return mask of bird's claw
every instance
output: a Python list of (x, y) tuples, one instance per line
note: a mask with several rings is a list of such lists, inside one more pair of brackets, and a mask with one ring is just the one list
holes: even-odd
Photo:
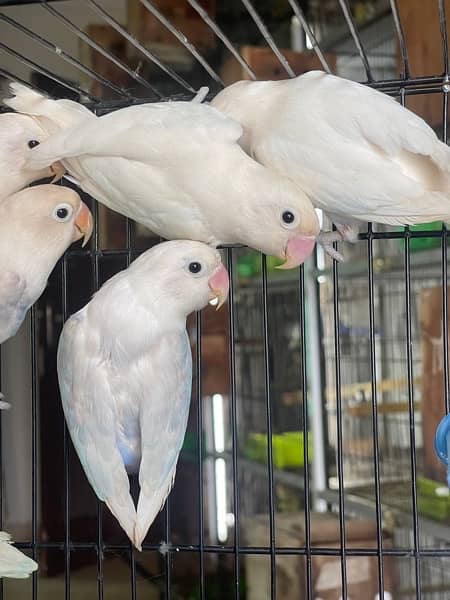
[(9, 409), (11, 405), (10, 404), (9, 402), (3, 400), (4, 396), (1, 392), (0, 394), (0, 410), (7, 409)]
[(322, 246), (324, 250), (330, 257), (338, 262), (344, 262), (345, 260), (343, 255), (334, 248), (332, 244), (343, 240), (342, 234), (337, 230), (335, 231), (321, 231), (317, 237), (317, 243)]
[(321, 243), (322, 246), (325, 252), (333, 259), (340, 263), (345, 262), (345, 259), (343, 255), (333, 247), (331, 243)]

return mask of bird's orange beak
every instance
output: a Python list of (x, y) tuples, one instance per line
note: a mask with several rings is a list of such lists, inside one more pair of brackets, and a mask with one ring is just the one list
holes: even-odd
[(316, 243), (316, 238), (312, 236), (297, 235), (289, 240), (285, 249), (285, 262), (277, 267), (279, 269), (291, 269), (303, 263), (312, 252)]
[(212, 294), (210, 300), (210, 304), (216, 307), (216, 311), (223, 305), (227, 298), (229, 290), (229, 278), (228, 273), (223, 264), (221, 264), (214, 272), (208, 281), (209, 288), (211, 289)]
[(78, 231), (74, 241), (83, 238), (82, 248), (86, 245), (91, 236), (93, 229), (93, 218), (91, 213), (87, 206), (82, 202), (75, 221), (75, 226)]
[(50, 174), (54, 176), (51, 182), (52, 183), (54, 183), (58, 181), (64, 176), (65, 172), (66, 172), (64, 167), (60, 161), (58, 161), (49, 166)]

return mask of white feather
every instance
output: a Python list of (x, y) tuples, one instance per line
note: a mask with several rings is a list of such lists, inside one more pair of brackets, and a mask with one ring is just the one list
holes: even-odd
[(343, 223), (350, 222), (354, 219), (398, 225), (450, 219), (450, 150), (424, 121), (391, 98), (369, 87), (317, 71), (290, 80), (261, 82), (239, 82), (225, 89), (214, 98), (212, 105), (239, 122), (245, 131), (240, 143), (256, 160), (293, 180), (311, 199), (315, 205)]
[[(139, 549), (150, 525), (161, 507), (171, 488), (186, 428), (191, 388), (191, 352), (185, 328), (186, 314), (206, 305), (212, 293), (207, 280), (220, 264), (220, 256), (216, 251), (198, 242), (176, 241), (162, 244), (145, 253), (126, 270), (116, 275), (105, 284), (86, 307), (71, 317), (64, 327), (58, 350), (58, 372), (64, 412), (70, 433), (84, 470), (98, 497), (106, 502), (134, 544)], [(139, 472), (140, 494), (136, 513), (130, 494), (127, 473)], [(187, 268), (191, 260), (202, 263), (201, 275), (195, 277)]]
[[(171, 239), (193, 239), (216, 245), (223, 243), (240, 243), (249, 245), (270, 254), (283, 257), (288, 239), (298, 234), (314, 237), (318, 231), (318, 221), (310, 201), (291, 182), (259, 164), (243, 152), (238, 142), (242, 134), (241, 125), (209, 106), (196, 102), (165, 102), (128, 107), (92, 120), (84, 120), (72, 128), (63, 130), (32, 150), (27, 163), (30, 168), (37, 169), (61, 160), (69, 173), (79, 181), (81, 187), (107, 206), (137, 221), (163, 237)], [(281, 222), (281, 212), (288, 208), (298, 214), (297, 227), (287, 230)]]
[(0, 534), (0, 577), (19, 578), (27, 578), (30, 574), (38, 569), (37, 563), (12, 545), (11, 536), (7, 532), (1, 531)]

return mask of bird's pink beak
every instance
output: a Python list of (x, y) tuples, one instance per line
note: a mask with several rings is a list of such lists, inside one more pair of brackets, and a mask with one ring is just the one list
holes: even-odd
[(227, 298), (229, 290), (229, 278), (228, 273), (223, 264), (221, 264), (214, 272), (208, 281), (208, 285), (212, 292), (212, 295), (210, 299), (210, 303), (214, 306), (216, 306), (216, 311), (223, 305)]
[(316, 243), (316, 238), (312, 236), (308, 236), (298, 235), (298, 236), (291, 238), (288, 242), (285, 249), (285, 255), (286, 259), (284, 263), (278, 266), (279, 269), (291, 269), (303, 263), (312, 252)]
[(82, 248), (86, 245), (88, 241), (91, 236), (93, 229), (93, 220), (91, 212), (85, 204), (82, 202), (76, 218), (75, 223), (76, 231), (74, 242), (82, 237), (83, 239)]

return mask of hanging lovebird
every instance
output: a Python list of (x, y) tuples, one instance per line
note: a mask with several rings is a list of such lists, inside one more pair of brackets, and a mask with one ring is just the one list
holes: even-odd
[(279, 81), (240, 81), (224, 89), (212, 100), (212, 106), (239, 123), (244, 132), (239, 142), (244, 150), (261, 164), (288, 178), (334, 221), (339, 232), (321, 235), (319, 239), (325, 244), (340, 239), (355, 240), (357, 236), (356, 223), (370, 221), (392, 225), (412, 225), (437, 220), (450, 221), (450, 150), (424, 121), (392, 98), (369, 87), (319, 71), (313, 71), (292, 79)]
[[(105, 502), (133, 543), (139, 550), (150, 526), (163, 504), (173, 484), (177, 462), (185, 434), (190, 404), (192, 367), (191, 351), (186, 328), (186, 315), (211, 303), (219, 308), (227, 297), (229, 284), (228, 275), (217, 251), (202, 243), (180, 240), (159, 244), (136, 259), (129, 268), (117, 274), (104, 284), (89, 303), (66, 322), (60, 339), (58, 351), (58, 374), (63, 408), (72, 440), (87, 477), (99, 499)], [(136, 508), (130, 494), (128, 474), (139, 473), (140, 493)]]
[[(42, 185), (29, 188), (12, 195), (0, 202), (0, 343), (15, 335), (31, 305), (37, 300), (44, 290), (48, 278), (56, 263), (71, 243), (83, 238), (85, 244), (92, 233), (92, 215), (77, 193), (70, 189), (57, 185)], [(8, 404), (3, 402), (0, 407), (7, 408)]]
[(6, 577), (11, 578), (27, 578), (32, 572), (36, 571), (38, 567), (37, 563), (12, 545), (10, 534), (0, 530), (0, 578)]
[[(130, 106), (100, 117), (80, 119), (78, 124), (63, 129), (32, 150), (26, 163), (31, 170), (40, 170), (61, 160), (68, 173), (75, 178), (83, 190), (110, 208), (142, 224), (166, 239), (190, 239), (204, 242), (214, 247), (223, 244), (244, 244), (284, 260), (284, 269), (300, 265), (313, 250), (319, 229), (317, 214), (307, 196), (288, 179), (265, 167), (246, 154), (238, 144), (243, 132), (241, 125), (210, 106), (201, 103), (201, 95), (193, 102), (178, 101)], [(25, 96), (16, 90), (18, 95), (5, 103), (23, 112), (40, 117), (39, 104), (34, 101), (28, 108)], [(45, 100), (45, 119), (51, 118), (51, 105)]]
[(26, 166), (26, 159), (29, 152), (48, 136), (37, 120), (30, 116), (13, 113), (0, 114), (0, 202), (5, 198), (24, 188), (31, 183), (46, 178), (53, 177), (53, 181), (59, 180), (64, 171), (63, 167), (58, 163), (34, 170)]

